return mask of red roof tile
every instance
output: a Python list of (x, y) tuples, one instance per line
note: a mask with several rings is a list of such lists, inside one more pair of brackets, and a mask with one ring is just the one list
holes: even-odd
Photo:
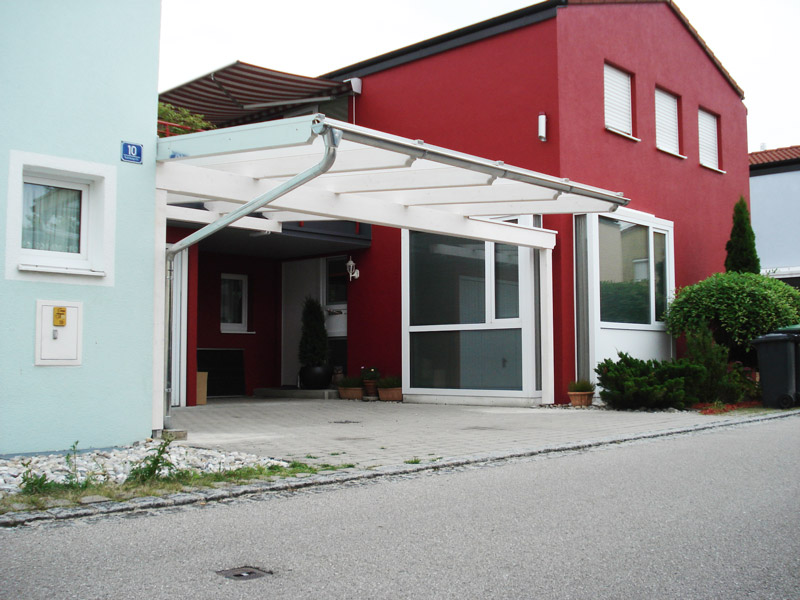
[(752, 165), (773, 163), (796, 159), (800, 159), (800, 145), (787, 147), (753, 152), (749, 154), (749, 164)]

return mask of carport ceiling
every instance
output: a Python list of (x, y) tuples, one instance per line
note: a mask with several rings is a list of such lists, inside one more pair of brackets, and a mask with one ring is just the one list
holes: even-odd
[[(325, 173), (278, 198), (273, 198), (254, 215), (236, 222), (235, 227), (264, 231), (281, 231), (281, 222), (320, 219), (348, 220), (542, 248), (552, 248), (555, 244), (554, 232), (491, 220), (502, 215), (610, 212), (629, 202), (621, 194), (465, 154), (315, 115), (210, 131), (158, 140), (157, 188), (166, 192), (167, 218), (206, 224), (258, 197), (267, 195), (294, 176), (318, 163), (325, 152), (324, 137), (336, 145), (335, 161)], [(204, 210), (194, 208), (200, 201)]]

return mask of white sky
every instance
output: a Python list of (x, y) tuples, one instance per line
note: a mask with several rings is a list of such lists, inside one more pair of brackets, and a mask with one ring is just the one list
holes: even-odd
[[(162, 0), (162, 25), (159, 91), (167, 90), (238, 60), (277, 70), (309, 76), (315, 76), (535, 3), (534, 0), (361, 0), (296, 0), (290, 3), (273, 0)], [(800, 24), (800, 0), (679, 0), (675, 1), (745, 93), (745, 103), (748, 109), (749, 151), (800, 144), (800, 76), (797, 65), (797, 37)]]

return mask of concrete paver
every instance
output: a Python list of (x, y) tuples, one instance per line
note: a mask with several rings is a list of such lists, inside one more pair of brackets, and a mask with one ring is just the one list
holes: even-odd
[(186, 445), (216, 448), (278, 458), (300, 460), (313, 464), (329, 463), (338, 465), (352, 463), (361, 468), (401, 464), (416, 457), (424, 462), (443, 457), (456, 457), (495, 452), (528, 451), (554, 446), (606, 440), (697, 427), (740, 419), (729, 415), (703, 415), (693, 412), (629, 412), (561, 407), (520, 408), (369, 402), (342, 400), (316, 400), (235, 398), (211, 400), (204, 406), (173, 409), (172, 427), (189, 430)]

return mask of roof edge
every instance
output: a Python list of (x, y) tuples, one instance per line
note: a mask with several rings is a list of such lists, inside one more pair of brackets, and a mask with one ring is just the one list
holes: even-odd
[(568, 0), (548, 0), (443, 34), (410, 45), (324, 74), (319, 77), (329, 79), (342, 79), (364, 76), (429, 56), (522, 27), (554, 18), (557, 7), (566, 5)]
[(740, 98), (744, 100), (744, 92), (689, 21), (673, 0), (548, 0), (437, 36), (321, 75), (320, 78), (339, 79), (364, 76), (420, 59), (502, 33), (556, 17), (558, 7), (573, 5), (645, 4), (650, 3), (667, 4), (687, 29)]

